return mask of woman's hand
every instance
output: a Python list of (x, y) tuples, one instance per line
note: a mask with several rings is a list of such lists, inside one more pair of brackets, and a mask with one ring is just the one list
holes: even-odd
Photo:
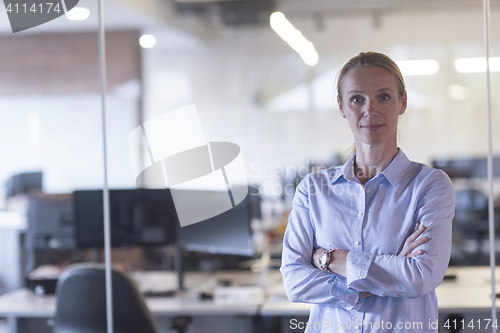
[(429, 239), (428, 237), (424, 237), (418, 238), (426, 229), (425, 225), (420, 226), (420, 222), (417, 222), (413, 230), (413, 233), (407, 238), (401, 251), (398, 255), (399, 256), (410, 258), (424, 254), (423, 250), (414, 251), (417, 247), (427, 242)]
[[(330, 261), (329, 268), (331, 272), (341, 275), (345, 277), (346, 275), (346, 261), (347, 255), (349, 251), (337, 249), (331, 253), (330, 257)], [(311, 263), (312, 263), (314, 267), (320, 269), (320, 265), (319, 260), (320, 256), (327, 250), (322, 248), (319, 248), (313, 251)]]
[(327, 249), (319, 248), (313, 251), (312, 260), (312, 264), (315, 268), (320, 269), (321, 264), (320, 266), (319, 259), (320, 257), (326, 250)]

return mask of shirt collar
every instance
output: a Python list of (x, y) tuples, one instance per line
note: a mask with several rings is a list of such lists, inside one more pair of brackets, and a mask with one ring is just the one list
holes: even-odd
[(334, 168), (334, 173), (330, 176), (332, 176), (330, 183), (334, 183), (335, 182), (342, 176), (345, 180), (355, 181), (356, 177), (354, 175), (354, 160), (356, 153), (353, 153), (346, 163), (338, 167)]
[[(398, 152), (392, 161), (386, 169), (379, 174), (383, 175), (389, 182), (393, 187), (397, 187), (399, 184), (406, 170), (410, 163), (409, 159), (407, 157), (402, 150), (398, 147)], [(334, 169), (334, 173), (330, 175), (332, 176), (330, 183), (336, 182), (341, 176), (345, 179), (349, 181), (358, 181), (354, 174), (354, 161), (356, 153), (351, 155), (351, 156), (345, 164)]]

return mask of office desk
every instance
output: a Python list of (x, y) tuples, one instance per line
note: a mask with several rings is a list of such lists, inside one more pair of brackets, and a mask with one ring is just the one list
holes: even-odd
[[(187, 273), (185, 278), (186, 292), (175, 297), (146, 298), (146, 302), (150, 310), (155, 317), (169, 317), (182, 315), (197, 316), (236, 316), (253, 317), (258, 315), (263, 316), (289, 317), (308, 316), (310, 304), (292, 303), (286, 297), (280, 272), (276, 270), (264, 275), (248, 272), (220, 272), (212, 274), (204, 273)], [(439, 305), (440, 319), (452, 313), (472, 314), (479, 314), (484, 318), (489, 318), (491, 311), (491, 302), (490, 271), (489, 267), (454, 267), (448, 269), (447, 275), (456, 275), (456, 280), (445, 280), (436, 290)], [(8, 323), (13, 333), (17, 332), (17, 326), (18, 318), (51, 318), (55, 315), (56, 303), (55, 296), (37, 297), (30, 291), (26, 289), (19, 289), (0, 296), (0, 317), (8, 317)], [(265, 284), (267, 295), (263, 303), (245, 304), (218, 305), (211, 301), (198, 301), (193, 297), (200, 291), (213, 289), (217, 280), (233, 280), (237, 285), (252, 285)], [(132, 273), (140, 288), (143, 292), (149, 288), (166, 288), (160, 283), (170, 284), (175, 275), (169, 272)], [(496, 268), (497, 291), (500, 291), (500, 268)], [(500, 307), (500, 301), (497, 301), (497, 307)]]
[[(163, 317), (188, 316), (194, 317), (201, 316), (237, 316), (252, 317), (258, 314), (259, 303), (233, 304), (229, 306), (216, 304), (210, 300), (198, 301), (196, 297), (199, 291), (213, 289), (217, 279), (225, 279), (233, 281), (237, 284), (257, 284), (260, 280), (260, 274), (245, 272), (223, 272), (215, 274), (197, 273), (186, 273), (185, 278), (185, 283), (187, 290), (173, 297), (154, 297), (146, 298), (146, 304), (154, 317), (159, 318)], [(21, 288), (0, 296), (0, 317), (5, 317), (11, 333), (19, 332), (18, 320), (22, 318), (53, 318), (56, 310), (56, 297), (52, 295), (41, 297), (37, 296), (29, 289)], [(175, 274), (170, 272), (132, 273), (133, 278), (137, 281), (140, 290), (167, 289), (176, 278)]]
[[(452, 267), (447, 270), (447, 276), (452, 275), (456, 275), (456, 280), (445, 280), (436, 290), (440, 312), (443, 313), (470, 311), (486, 313), (491, 313), (491, 279), (489, 267)], [(495, 273), (496, 286), (497, 294), (500, 289), (500, 268), (496, 268)], [(495, 306), (500, 306), (498, 298)]]

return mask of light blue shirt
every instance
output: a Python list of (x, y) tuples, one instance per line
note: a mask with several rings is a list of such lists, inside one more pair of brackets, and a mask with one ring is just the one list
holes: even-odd
[[(310, 174), (298, 185), (284, 238), (281, 270), (287, 295), (292, 302), (313, 303), (308, 322), (303, 324), (308, 332), (437, 332), (438, 308), (435, 289), (442, 281), (450, 259), (451, 243), (451, 231), (455, 200), (454, 191), (451, 181), (444, 172), (409, 160), (400, 148), (398, 153), (387, 168), (362, 186), (354, 174), (354, 154), (344, 165)], [(326, 249), (337, 248), (349, 251), (346, 264), (346, 277), (332, 273), (323, 272), (310, 264), (313, 250), (320, 247)], [(398, 257), (405, 241), (412, 232), (417, 221), (427, 228), (420, 237), (430, 237), (429, 241), (419, 247), (425, 253), (414, 258)], [(361, 291), (370, 292), (375, 295), (358, 300)]]

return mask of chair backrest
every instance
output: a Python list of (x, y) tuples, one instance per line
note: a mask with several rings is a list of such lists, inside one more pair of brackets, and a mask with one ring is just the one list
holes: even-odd
[[(106, 316), (105, 265), (95, 264), (77, 264), (71, 266), (63, 273), (58, 282), (56, 291), (57, 306), (53, 333), (107, 333)], [(153, 319), (141, 295), (132, 280), (123, 273), (113, 269), (112, 274), (113, 298), (113, 320), (115, 333), (157, 333)]]

